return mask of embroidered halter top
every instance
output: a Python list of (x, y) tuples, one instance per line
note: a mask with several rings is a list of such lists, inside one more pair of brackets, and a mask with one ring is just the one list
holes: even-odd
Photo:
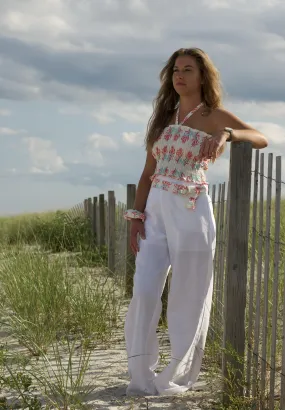
[[(204, 104), (201, 103), (185, 117), (181, 123), (178, 123), (179, 111), (179, 106), (177, 111), (175, 124), (170, 125), (164, 129), (160, 136), (153, 146), (152, 153), (157, 162), (156, 169), (151, 178), (152, 182), (152, 187), (159, 188), (176, 194), (187, 195), (188, 199), (187, 208), (195, 209), (196, 200), (201, 192), (208, 192), (208, 184), (205, 173), (208, 168), (209, 160), (201, 162), (198, 158), (201, 145), (205, 138), (210, 138), (209, 134), (184, 125), (182, 124)], [(173, 179), (171, 182), (162, 177)]]

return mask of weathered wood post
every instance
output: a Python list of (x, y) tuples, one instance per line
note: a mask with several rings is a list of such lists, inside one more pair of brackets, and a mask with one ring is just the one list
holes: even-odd
[[(126, 279), (125, 291), (126, 297), (131, 297), (132, 295), (133, 283), (133, 279), (135, 268), (135, 257), (132, 253), (130, 247), (130, 221), (127, 221), (126, 255), (126, 264), (125, 281)], [(128, 184), (127, 187), (127, 209), (133, 209), (136, 193), (136, 185), (134, 184)]]
[(267, 173), (266, 206), (265, 223), (264, 260), (262, 282), (263, 280), (263, 298), (262, 321), (262, 334), (261, 357), (262, 357), (260, 369), (260, 387), (261, 403), (260, 410), (265, 410), (265, 405), (267, 378), (268, 373), (267, 354), (269, 346), (268, 345), (268, 330), (271, 326), (269, 321), (270, 305), (272, 305), (270, 285), (271, 280), (270, 265), (271, 254), (270, 250), (271, 246), (272, 216), (272, 193), (273, 171), (273, 153), (269, 153), (268, 156)]
[(276, 409), (275, 394), (275, 385), (277, 374), (276, 370), (277, 370), (276, 366), (278, 358), (277, 347), (279, 320), (278, 314), (279, 304), (279, 287), (280, 283), (279, 278), (280, 274), (279, 270), (280, 266), (280, 243), (281, 221), (281, 192), (282, 160), (281, 156), (277, 156), (276, 161), (275, 180), (276, 180), (275, 203), (275, 212), (274, 247), (274, 268), (272, 312), (272, 335), (271, 340), (270, 381), (269, 410), (273, 410)]
[(88, 198), (87, 201), (87, 210), (89, 219), (91, 220), (92, 216), (92, 205), (93, 207), (92, 203), (92, 199), (90, 198)]
[(108, 235), (107, 233), (108, 241), (108, 268), (110, 272), (115, 273), (115, 257), (116, 235), (116, 211), (115, 192), (113, 191), (108, 191), (108, 229), (107, 227)]
[(99, 208), (98, 212), (99, 226), (99, 233), (98, 244), (100, 251), (105, 245), (105, 205), (104, 194), (100, 194), (99, 197)]
[(166, 324), (167, 318), (167, 312), (168, 300), (170, 285), (170, 280), (171, 270), (169, 270), (166, 280), (164, 289), (162, 295), (161, 299), (162, 303), (162, 308), (160, 324)]
[(94, 245), (96, 246), (98, 244), (97, 231), (97, 197), (93, 197), (93, 206), (92, 223), (92, 227), (93, 237)]
[[(88, 198), (87, 201), (87, 213), (89, 225), (89, 227), (91, 235), (92, 235), (93, 231), (93, 221), (92, 223), (93, 209), (92, 198)], [(92, 245), (92, 238), (91, 241), (90, 245)]]
[(253, 201), (252, 220), (252, 224), (251, 231), (252, 229), (251, 250), (251, 258), (249, 292), (248, 324), (247, 335), (248, 345), (249, 347), (247, 351), (247, 362), (246, 385), (247, 390), (245, 395), (250, 396), (251, 390), (251, 380), (252, 362), (253, 354), (252, 356), (253, 344), (254, 316), (254, 294), (256, 282), (255, 268), (256, 266), (256, 252), (257, 234), (257, 230), (258, 192), (259, 172), (258, 174), (259, 166), (259, 150), (256, 150), (255, 160), (254, 177)]
[(84, 207), (84, 214), (87, 218), (88, 214), (88, 199), (84, 199), (83, 205)]
[(251, 173), (252, 151), (252, 147), (250, 143), (231, 143), (230, 171), (229, 216), (228, 235), (227, 262), (225, 292), (224, 331), (223, 375), (224, 377), (223, 400), (226, 407), (229, 403), (229, 395), (243, 396), (244, 392), (242, 383), (244, 374), (245, 342), (245, 320), (246, 298), (248, 251), (249, 221), (250, 211)]

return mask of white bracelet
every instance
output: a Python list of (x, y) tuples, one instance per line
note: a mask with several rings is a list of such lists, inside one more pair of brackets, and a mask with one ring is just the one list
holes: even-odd
[(139, 219), (143, 221), (144, 222), (146, 218), (144, 213), (141, 212), (136, 210), (130, 209), (131, 210), (127, 210), (124, 214), (124, 219), (129, 220), (135, 219)]

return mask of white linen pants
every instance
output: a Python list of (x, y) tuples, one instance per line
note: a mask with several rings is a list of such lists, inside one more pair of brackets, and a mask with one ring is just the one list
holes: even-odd
[[(198, 197), (195, 210), (186, 208), (187, 198), (156, 188), (151, 188), (145, 209), (146, 217), (145, 225), (146, 239), (140, 241), (140, 249), (136, 259), (136, 268), (134, 279), (133, 296), (128, 309), (125, 324), (125, 334), (130, 382), (127, 388), (127, 395), (171, 395), (188, 391), (196, 381), (200, 372), (208, 328), (212, 302), (213, 280), (213, 260), (215, 249), (215, 237), (216, 231), (212, 205), (209, 195), (203, 193)], [(172, 275), (168, 300), (167, 319), (171, 350), (171, 361), (159, 375), (155, 372), (159, 356), (159, 346), (156, 332), (162, 308), (161, 298), (170, 266), (172, 267)]]

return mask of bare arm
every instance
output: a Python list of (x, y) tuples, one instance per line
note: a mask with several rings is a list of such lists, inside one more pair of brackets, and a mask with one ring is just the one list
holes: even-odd
[(156, 161), (151, 152), (151, 150), (148, 150), (144, 169), (140, 178), (137, 189), (136, 196), (134, 204), (134, 209), (141, 212), (144, 212), (147, 200), (151, 185), (151, 182), (150, 177), (154, 174), (156, 166)]
[(260, 132), (250, 126), (228, 111), (221, 109), (217, 109), (213, 111), (211, 121), (211, 127), (213, 130), (211, 138), (205, 138), (200, 149), (199, 158), (203, 160), (211, 159), (214, 162), (216, 158), (222, 154), (225, 148), (229, 134), (225, 131), (225, 127), (233, 128), (232, 135), (232, 142), (249, 142), (252, 144), (252, 148), (259, 149), (267, 147), (268, 143), (266, 137)]
[[(156, 166), (156, 161), (152, 155), (151, 150), (148, 150), (146, 160), (145, 166), (139, 181), (137, 189), (136, 196), (134, 204), (134, 209), (140, 212), (144, 212), (151, 185), (150, 177), (154, 174)], [(142, 239), (146, 239), (144, 224), (140, 219), (132, 219), (131, 223), (130, 234), (130, 245), (132, 252), (136, 255), (138, 251), (139, 253), (138, 234)]]
[(267, 147), (268, 143), (266, 137), (260, 132), (247, 124), (233, 114), (225, 110), (221, 109), (217, 109), (215, 113), (215, 122), (217, 130), (222, 130), (226, 127), (233, 128), (232, 141), (235, 142), (251, 142), (253, 148), (257, 149), (261, 149)]

